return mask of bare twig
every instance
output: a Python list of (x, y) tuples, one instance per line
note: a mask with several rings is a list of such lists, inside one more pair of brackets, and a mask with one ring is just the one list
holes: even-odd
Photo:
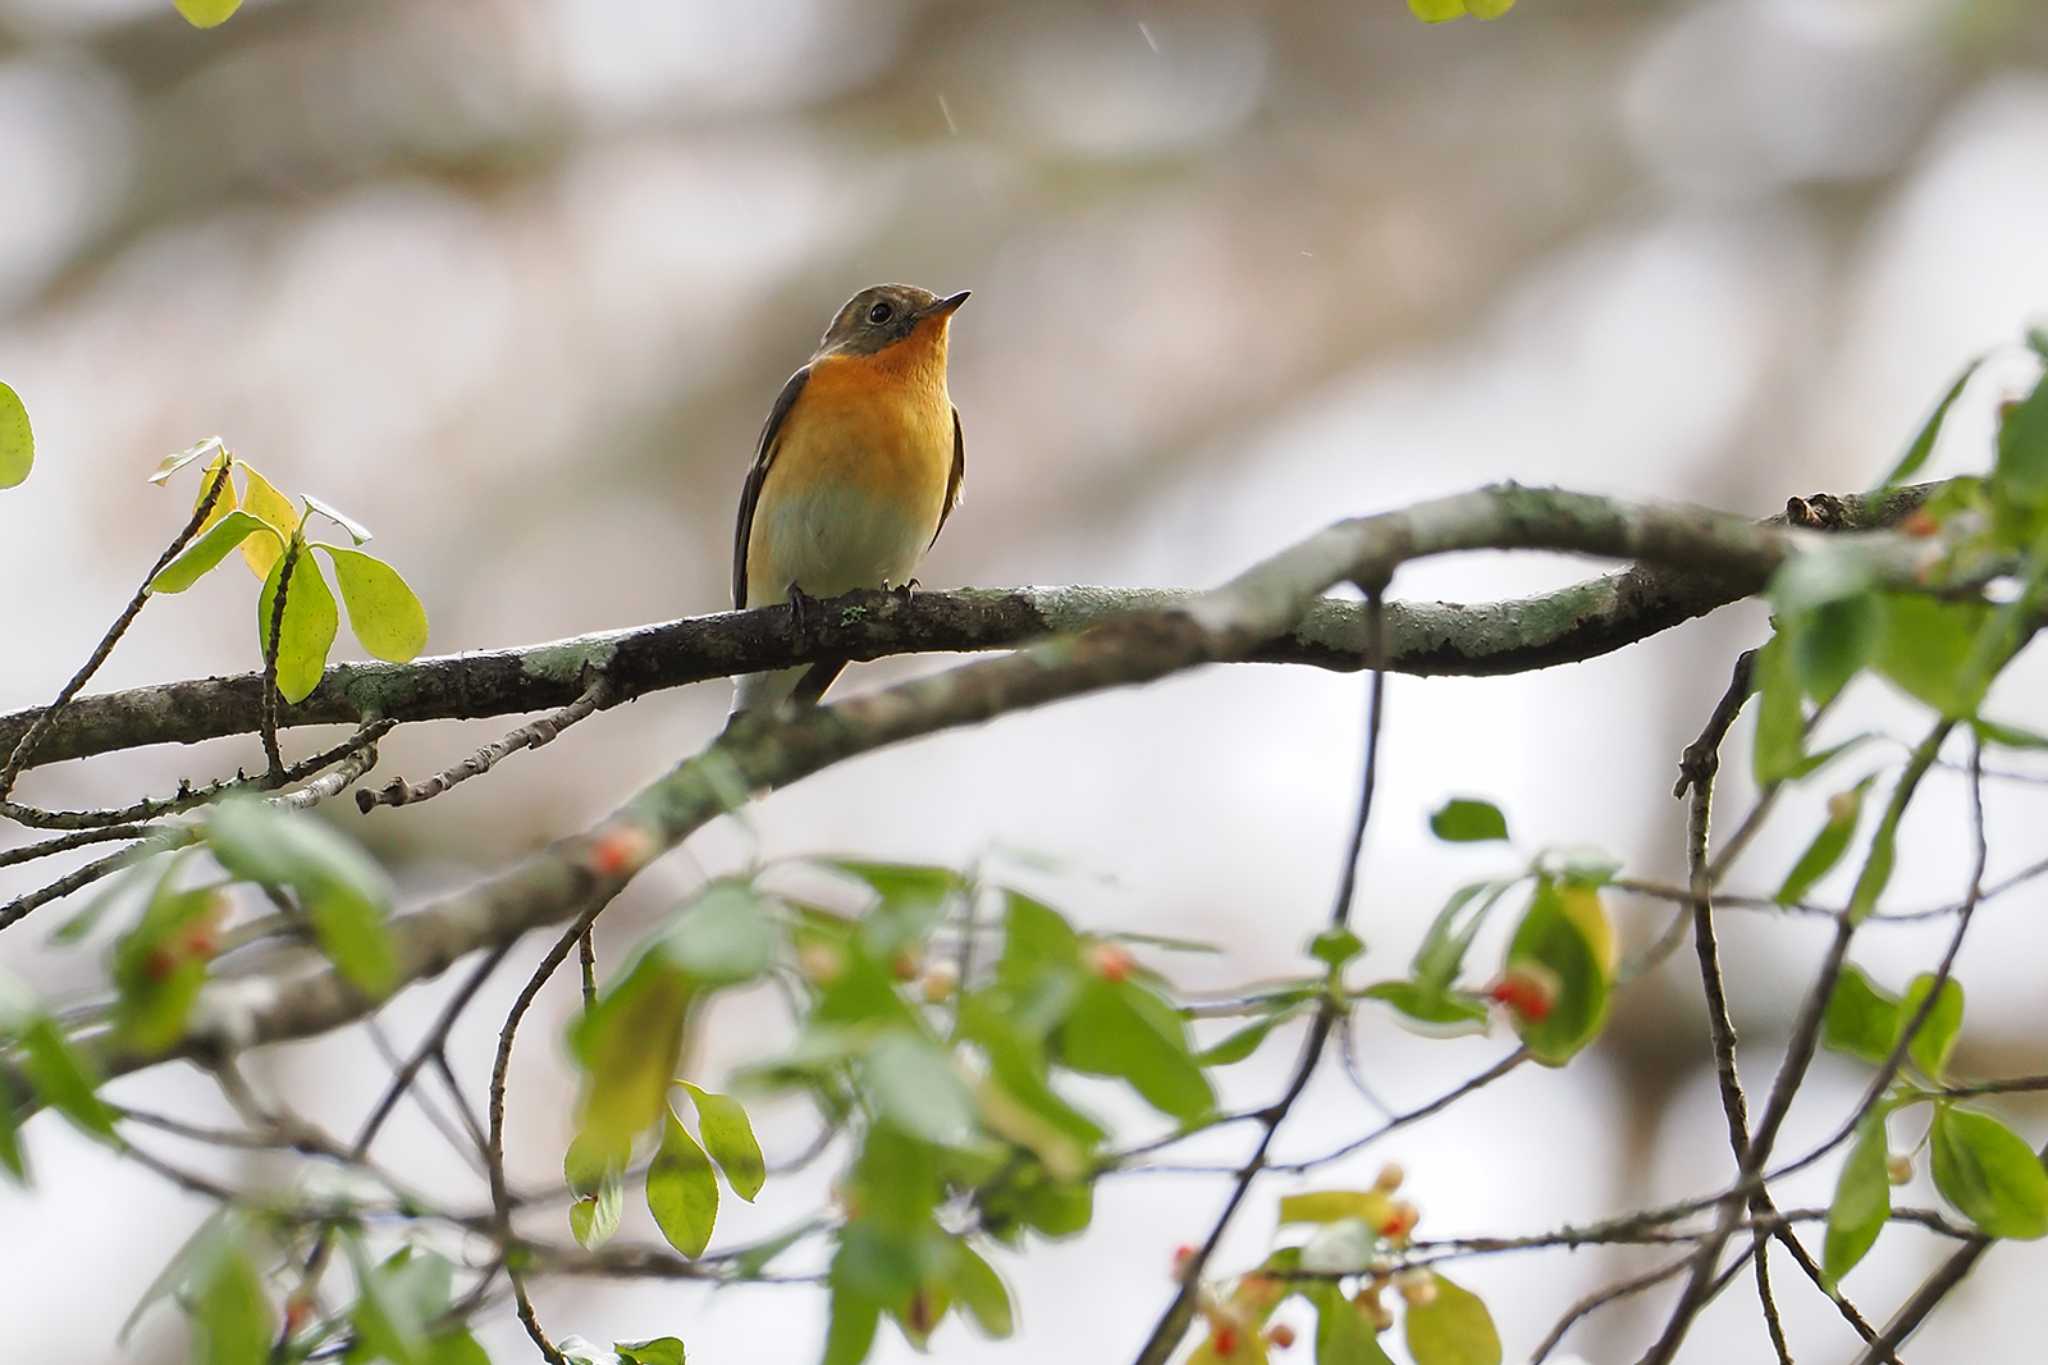
[(276, 685), (278, 655), (281, 644), (281, 629), (286, 609), (289, 589), (304, 541), (295, 533), (289, 540), (283, 553), (264, 643), (263, 674), (263, 703), (260, 732), (268, 767), (265, 782), (271, 786), (281, 785), (285, 778), (286, 769), (278, 742), (278, 708), (281, 700)]
[(186, 546), (211, 514), (230, 475), (231, 461), (223, 460), (221, 468), (201, 497), (186, 525), (163, 551), (117, 619), (101, 639), (89, 658), (62, 687), (55, 699), (36, 716), (12, 746), (4, 767), (0, 767), (0, 803), (4, 801), (62, 710), (99, 669), (149, 598), (149, 584)]
[[(268, 789), (267, 780), (237, 776), (194, 787), (186, 783), (172, 796), (146, 799), (126, 807), (97, 810), (53, 811), (0, 803), (0, 814), (34, 828), (83, 830), (130, 822), (153, 820), (205, 805), (241, 791)], [(398, 723), (390, 718), (372, 718), (339, 743), (288, 768), (283, 786), (303, 781), (374, 744)]]
[(511, 731), (498, 740), (482, 748), (460, 763), (414, 785), (398, 777), (376, 792), (362, 791), (357, 794), (357, 807), (365, 814), (379, 806), (400, 806), (432, 798), (469, 779), (484, 774), (513, 752), (545, 746), (565, 729), (610, 704), (614, 696), (602, 676), (570, 704)]

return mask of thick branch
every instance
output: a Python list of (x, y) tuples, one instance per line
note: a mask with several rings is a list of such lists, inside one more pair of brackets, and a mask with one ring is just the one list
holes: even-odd
[[(1383, 582), (1402, 562), (1439, 553), (1482, 548), (1538, 548), (1656, 561), (1696, 570), (1711, 566), (1729, 582), (1755, 589), (1811, 535), (1697, 509), (1629, 504), (1585, 495), (1504, 485), (1422, 503), (1408, 509), (1339, 523), (1174, 610), (1134, 616), (790, 717), (742, 717), (702, 754), (683, 762), (593, 829), (557, 842), (505, 871), (391, 923), (401, 982), (430, 978), (464, 955), (568, 918), (579, 908), (615, 894), (643, 865), (728, 809), (735, 799), (779, 788), (856, 754), (1092, 691), (1146, 682), (1202, 664), (1251, 657), (1298, 620), (1308, 603), (1339, 581)], [(189, 1035), (169, 1052), (147, 1056), (127, 1052), (103, 1037), (86, 1040), (107, 1075), (122, 1075), (169, 1059), (320, 1034), (358, 1018), (375, 1005), (315, 960), (287, 984), (273, 975), (212, 983), (200, 996)], [(1881, 581), (1909, 585), (1930, 545), (1885, 536), (1870, 541), (1871, 566)]]
[[(839, 657), (863, 661), (902, 653), (1004, 650), (1050, 635), (1074, 633), (1134, 613), (1185, 610), (1199, 595), (1183, 590), (1078, 587), (1028, 588), (922, 593), (909, 600), (878, 590), (828, 601), (800, 640), (787, 607), (727, 612), (517, 648), (427, 658), (406, 664), (336, 664), (306, 700), (280, 709), (280, 726), (359, 722), (372, 715), (398, 721), (480, 718), (565, 707), (576, 701), (591, 677), (604, 675), (618, 699), (741, 673)], [(1751, 594), (1760, 587), (1768, 561), (1703, 554), (1637, 566), (1537, 596), (1484, 603), (1388, 603), (1385, 609), (1388, 670), (1422, 675), (1500, 675), (1589, 659), (1619, 649)], [(260, 673), (142, 687), (72, 700), (39, 740), (31, 762), (38, 764), (160, 743), (189, 743), (260, 730), (263, 692)], [(1356, 671), (1363, 666), (1367, 624), (1361, 603), (1310, 598), (1231, 657)], [(1939, 485), (1921, 485), (1880, 495), (1832, 500), (1840, 529), (1873, 529), (1893, 524)], [(1631, 557), (1578, 536), (1533, 533), (1565, 528), (1529, 526), (1492, 542)], [(0, 751), (12, 746), (41, 712), (0, 715)], [(1713, 523), (1733, 533), (1785, 525), (1783, 516), (1755, 525), (1717, 516)], [(1490, 495), (1535, 504), (1556, 494), (1509, 487)], [(1667, 517), (1707, 516), (1667, 508)]]

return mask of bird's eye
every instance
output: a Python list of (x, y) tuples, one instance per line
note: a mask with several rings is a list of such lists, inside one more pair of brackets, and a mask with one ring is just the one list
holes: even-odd
[(877, 302), (868, 310), (867, 318), (870, 323), (879, 325), (888, 322), (893, 315), (894, 310), (889, 302)]

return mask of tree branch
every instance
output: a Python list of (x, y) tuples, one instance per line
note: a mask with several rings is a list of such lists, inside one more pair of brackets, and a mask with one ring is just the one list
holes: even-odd
[[(280, 727), (361, 722), (372, 714), (400, 721), (483, 718), (569, 707), (600, 673), (623, 700), (668, 688), (831, 657), (865, 661), (903, 653), (995, 651), (1131, 616), (1184, 611), (1201, 598), (1193, 591), (1088, 587), (1024, 588), (923, 592), (908, 600), (883, 591), (855, 592), (825, 602), (800, 639), (787, 606), (721, 613), (515, 648), (427, 658), (405, 664), (351, 663), (332, 666), (311, 696), (278, 712)], [(1710, 518), (1736, 553), (1678, 557), (1610, 546), (1534, 524), (1490, 538), (1500, 549), (1521, 546), (1655, 560), (1541, 595), (1481, 603), (1388, 603), (1385, 608), (1388, 671), (1425, 675), (1507, 675), (1599, 657), (1756, 592), (1776, 555), (1753, 553), (1786, 518), (1752, 523), (1704, 512), (1667, 507), (1666, 519)], [(48, 724), (26, 766), (162, 743), (190, 743), (261, 730), (263, 702), (260, 673), (148, 686), (74, 700)], [(1368, 628), (1361, 604), (1307, 596), (1232, 650), (1230, 659), (1301, 664), (1350, 671), (1362, 669)], [(1892, 525), (1942, 485), (1928, 484), (1837, 500), (1842, 530), (1870, 530)], [(0, 750), (16, 744), (42, 710), (0, 715)], [(1536, 504), (1568, 495), (1507, 485), (1482, 495)], [(1581, 511), (1610, 513), (1622, 505), (1578, 498)]]

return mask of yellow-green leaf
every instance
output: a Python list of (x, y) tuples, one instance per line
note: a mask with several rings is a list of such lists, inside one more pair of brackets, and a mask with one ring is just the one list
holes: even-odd
[(253, 468), (243, 464), (247, 485), (241, 504), (248, 511), (279, 532), (275, 541), (269, 538), (243, 546), (243, 558), (258, 579), (266, 577), (282, 555), (284, 544), (299, 527), (301, 516), (293, 502)]
[(1278, 1220), (1284, 1224), (1297, 1223), (1324, 1224), (1347, 1219), (1360, 1219), (1375, 1226), (1385, 1223), (1391, 1210), (1391, 1197), (1379, 1190), (1353, 1191), (1343, 1190), (1309, 1192), (1281, 1197)]
[(704, 1252), (714, 1228), (718, 1202), (717, 1184), (709, 1157), (671, 1111), (665, 1115), (664, 1138), (647, 1176), (647, 1203), (665, 1239), (680, 1253), (693, 1258)]
[(175, 593), (186, 589), (218, 564), (237, 546), (251, 539), (261, 539), (275, 552), (277, 545), (276, 535), (267, 524), (245, 511), (232, 510), (225, 513), (208, 531), (193, 542), (152, 579), (148, 591)]
[[(288, 587), (277, 642), (277, 689), (285, 701), (294, 704), (306, 698), (318, 685), (340, 624), (335, 600), (313, 555), (302, 550), (296, 560)], [(267, 575), (257, 603), (259, 643), (267, 648), (270, 637), (272, 610), (284, 561), (280, 558)]]
[(242, 0), (174, 0), (175, 8), (192, 26), (202, 29), (215, 27), (223, 23), (240, 9)]
[(703, 1142), (735, 1193), (750, 1203), (765, 1184), (766, 1170), (764, 1157), (743, 1106), (730, 1096), (706, 1091), (688, 1082), (681, 1082), (695, 1104)]
[(1405, 1314), (1405, 1339), (1416, 1365), (1500, 1365), (1503, 1358), (1502, 1345), (1488, 1310), (1478, 1297), (1439, 1274), (1432, 1274), (1433, 1294), (1422, 1304), (1411, 1303)]
[(0, 383), (0, 488), (16, 487), (27, 478), (32, 466), (34, 451), (33, 434), (25, 406), (15, 391), (5, 383)]
[(390, 662), (406, 662), (416, 657), (427, 641), (428, 623), (422, 603), (402, 577), (389, 564), (361, 551), (319, 543), (315, 547), (330, 556), (353, 633), (371, 655)]

